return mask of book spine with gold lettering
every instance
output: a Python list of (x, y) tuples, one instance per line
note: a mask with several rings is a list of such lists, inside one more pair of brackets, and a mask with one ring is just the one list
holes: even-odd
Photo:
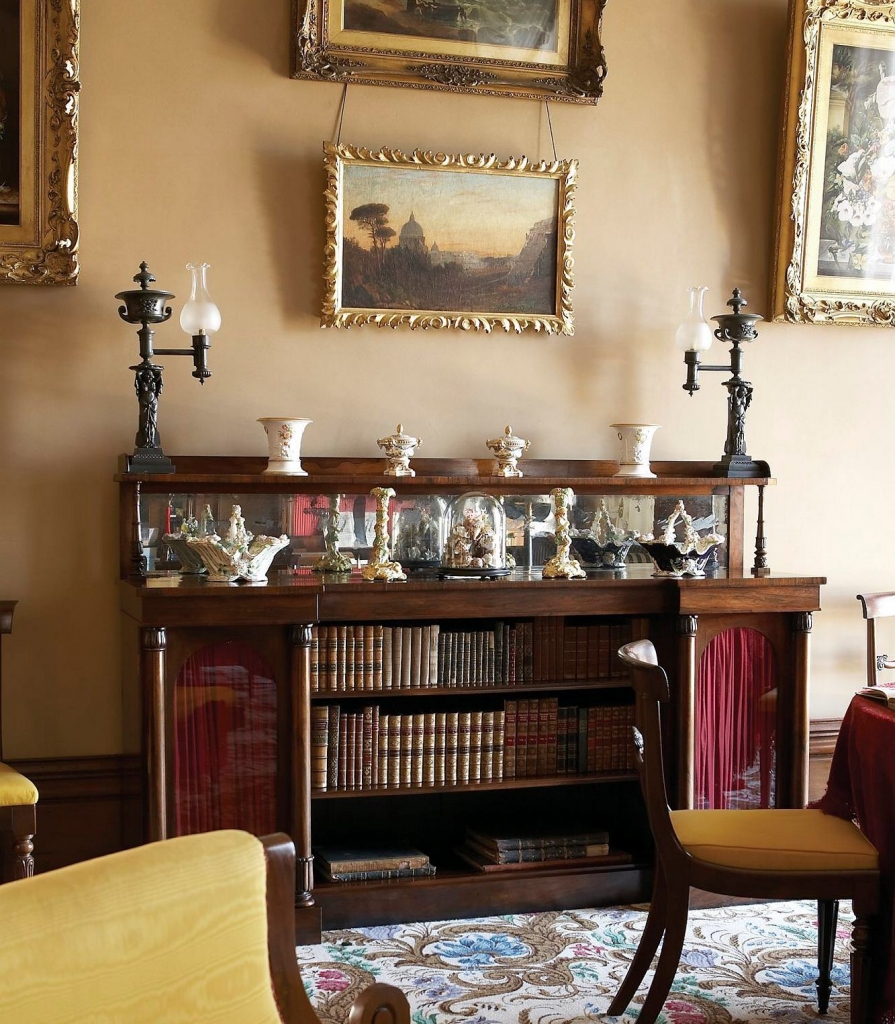
[(356, 654), (355, 645), (355, 628), (352, 624), (346, 627), (345, 662), (345, 688), (347, 692), (354, 692), (357, 687), (355, 667)]
[(529, 709), (530, 703), (529, 699), (520, 699), (517, 705), (515, 755), (515, 778), (527, 778), (528, 759), (527, 754), (528, 742)]
[(371, 692), (374, 688), (374, 625), (365, 625), (363, 628), (363, 689)]
[(331, 692), (338, 692), (338, 626), (330, 626), (327, 632), (327, 689)]
[(359, 788), (364, 790), (373, 789), (374, 753), (376, 746), (376, 738), (374, 734), (374, 706), (364, 706), (362, 713), (361, 770), (359, 782)]
[(403, 715), (391, 715), (389, 725), (388, 760), (388, 766), (387, 785), (389, 789), (399, 788), (401, 783), (400, 775), (401, 767), (401, 749), (403, 725)]
[(526, 748), (526, 777), (531, 778), (538, 776), (538, 761), (540, 726), (540, 709), (541, 701), (537, 699), (529, 699), (529, 705), (528, 726)]
[(401, 688), (408, 689), (413, 685), (411, 676), (412, 660), (412, 627), (402, 627), (403, 647), (401, 669)]
[(389, 733), (391, 716), (387, 714), (379, 714), (379, 728), (377, 744), (378, 755), (376, 777), (376, 789), (388, 789), (389, 745)]
[(505, 711), (495, 711), (493, 715), (492, 781), (501, 782), (504, 778), (504, 755)]
[(340, 715), (340, 705), (330, 705), (328, 709), (329, 720), (328, 731), (327, 789), (336, 790), (339, 785), (338, 771), (339, 765)]
[(320, 688), (319, 669), (319, 626), (314, 625), (311, 629), (310, 662), (310, 686), (311, 692), (318, 692)]
[(478, 710), (470, 712), (469, 753), (469, 783), (477, 783), (481, 781), (482, 750), (483, 742), (483, 711)]
[(383, 633), (382, 660), (382, 689), (387, 690), (392, 688), (393, 684), (393, 650), (392, 646), (393, 638), (393, 629), (389, 626), (383, 626)]
[(314, 704), (311, 710), (311, 787), (313, 791), (323, 792), (327, 790), (328, 770), (328, 745), (329, 711), (328, 706)]
[(503, 752), (503, 765), (504, 779), (516, 779), (516, 736), (517, 700), (506, 700), (504, 704), (504, 729)]
[(446, 746), (447, 712), (436, 712), (435, 717), (434, 777), (434, 785), (443, 786), (446, 782)]
[(412, 718), (411, 776), (411, 784), (415, 787), (422, 787), (424, 778), (424, 749), (425, 727), (425, 713), (413, 713)]
[(402, 788), (411, 787), (413, 778), (413, 714), (403, 714), (401, 718), (401, 755), (400, 784)]
[(493, 775), (494, 745), (494, 721), (495, 715), (493, 711), (482, 712), (481, 719), (481, 747), (480, 770), (480, 779), (482, 783), (491, 783)]
[(429, 685), (436, 688), (439, 684), (439, 667), (438, 658), (440, 635), (440, 626), (437, 624), (432, 624), (430, 628), (429, 647)]
[(337, 639), (336, 660), (337, 664), (336, 677), (336, 683), (338, 690), (344, 692), (348, 690), (347, 675), (347, 635), (350, 627), (343, 625), (337, 626)]
[(447, 712), (446, 717), (446, 744), (445, 785), (454, 786), (458, 784), (458, 751), (459, 729), (459, 712)]
[(470, 748), (471, 726), (471, 712), (460, 712), (458, 716), (457, 751), (457, 777), (458, 785), (467, 785), (470, 780)]
[(435, 786), (435, 753), (436, 731), (436, 713), (427, 711), (424, 716), (423, 749), (423, 773), (422, 784), (427, 787)]

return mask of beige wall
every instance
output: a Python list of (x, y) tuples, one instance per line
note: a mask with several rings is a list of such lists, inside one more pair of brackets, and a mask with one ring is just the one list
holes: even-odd
[[(709, 284), (709, 314), (720, 311), (733, 284), (742, 287), (756, 312), (766, 310), (786, 22), (785, 0), (610, 0), (603, 25), (610, 71), (605, 97), (596, 109), (552, 105), (558, 152), (580, 159), (576, 254), (576, 337), (569, 339), (318, 329), (323, 232), (321, 142), (334, 134), (340, 87), (288, 79), (289, 0), (82, 0), (81, 280), (76, 289), (0, 288), (0, 516), (2, 596), (20, 600), (13, 636), (4, 642), (6, 753), (11, 756), (102, 754), (120, 750), (114, 458), (132, 445), (137, 413), (129, 364), (136, 358), (136, 335), (118, 320), (114, 298), (146, 258), (162, 286), (185, 296), (187, 260), (207, 260), (225, 323), (210, 355), (214, 378), (200, 391), (185, 360), (169, 360), (160, 418), (164, 447), (171, 453), (265, 453), (258, 416), (285, 413), (313, 417), (304, 445), (311, 454), (375, 454), (375, 440), (399, 420), (426, 439), (427, 456), (484, 456), (483, 441), (509, 421), (542, 457), (613, 458), (617, 445), (608, 424), (622, 419), (661, 422), (653, 453), (658, 458), (707, 459), (722, 453), (725, 393), (714, 375), (692, 400), (681, 389), (683, 364), (671, 341), (691, 284)], [(890, 475), (888, 382), (895, 371), (893, 335), (882, 330), (767, 325), (746, 357), (756, 390), (748, 437), (751, 454), (769, 461), (780, 482), (767, 501), (771, 560), (776, 569), (828, 576), (823, 612), (815, 618), (813, 715), (836, 715), (861, 679), (863, 628), (854, 594), (895, 585), (895, 542), (884, 484)], [(550, 152), (542, 106), (529, 102), (352, 86), (341, 137), (355, 144), (546, 157)], [(158, 343), (178, 346), (176, 325), (167, 325)]]

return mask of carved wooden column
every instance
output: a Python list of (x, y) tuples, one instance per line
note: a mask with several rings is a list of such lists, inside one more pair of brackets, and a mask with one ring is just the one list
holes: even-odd
[(11, 807), (11, 826), (13, 837), (13, 878), (17, 880), (30, 877), (34, 875), (33, 840), (36, 830), (36, 811), (34, 805), (24, 805)]
[(143, 711), (143, 740), (145, 772), (145, 830), (148, 841), (160, 840), (168, 837), (167, 793), (166, 728), (165, 653), (167, 644), (166, 631), (164, 627), (144, 627), (141, 631), (141, 668)]
[(694, 797), (696, 682), (697, 673), (696, 650), (696, 637), (699, 618), (693, 614), (678, 617), (677, 630), (679, 637), (677, 706), (678, 710), (677, 730), (678, 738), (677, 792), (676, 807), (682, 809), (693, 807)]
[(813, 626), (812, 612), (800, 612), (792, 616), (793, 644), (793, 684), (791, 690), (791, 719), (788, 730), (791, 744), (789, 762), (793, 773), (783, 794), (785, 802), (781, 806), (800, 808), (806, 805), (808, 793), (808, 751), (809, 729), (808, 693), (809, 683), (810, 634)]
[(296, 848), (297, 867), (297, 880), (296, 905), (305, 907), (314, 905), (311, 841), (311, 758), (310, 743), (311, 717), (310, 694), (310, 655), (312, 628), (308, 623), (290, 627), (292, 715), (292, 786), (293, 800), (291, 832)]

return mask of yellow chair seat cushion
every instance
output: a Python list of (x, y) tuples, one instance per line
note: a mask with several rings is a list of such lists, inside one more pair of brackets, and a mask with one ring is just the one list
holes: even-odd
[(0, 807), (35, 805), (38, 801), (38, 791), (35, 785), (26, 777), (8, 765), (0, 762)]
[(749, 870), (784, 871), (834, 871), (877, 870), (879, 857), (875, 848), (853, 823), (815, 809), (771, 809), (767, 810), (682, 810), (670, 812), (673, 826), (680, 843), (696, 859), (716, 865)]
[(177, 838), (125, 851), (0, 886), (0, 1021), (23, 1021), (48, 1024), (282, 1024), (273, 995), (268, 959), (265, 858), (261, 842), (245, 832), (223, 831)]

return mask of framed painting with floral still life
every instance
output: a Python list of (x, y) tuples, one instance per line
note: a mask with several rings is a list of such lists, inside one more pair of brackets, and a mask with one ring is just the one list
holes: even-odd
[(322, 326), (348, 327), (365, 324), (473, 330), (540, 331), (549, 334), (572, 334), (574, 207), (577, 162), (572, 160), (532, 163), (525, 158), (501, 160), (494, 156), (454, 156), (417, 151), (409, 155), (383, 148), (377, 151), (326, 143), (326, 212), (325, 293)]
[(75, 284), (78, 274), (76, 205), (77, 201), (77, 148), (79, 0), (0, 0), (0, 283)]
[(785, 133), (782, 145), (776, 259), (772, 284), (774, 319), (805, 323), (895, 325), (895, 3), (872, 0), (793, 0), (791, 7), (791, 38)]
[(293, 59), (292, 76), (296, 78), (404, 86), (476, 93), (553, 99), (594, 104), (601, 96), (607, 69), (601, 39), (601, 19), (606, 0), (435, 0), (294, 0)]

